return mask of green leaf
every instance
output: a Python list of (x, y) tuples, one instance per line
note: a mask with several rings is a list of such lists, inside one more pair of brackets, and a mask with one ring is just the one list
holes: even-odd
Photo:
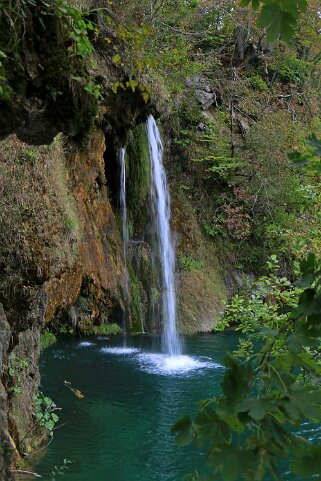
[(145, 91), (145, 92), (142, 93), (143, 101), (144, 99), (145, 103), (147, 103), (149, 99), (149, 93)]
[(194, 435), (194, 431), (192, 422), (190, 418), (186, 416), (177, 421), (173, 427), (171, 428), (171, 432), (177, 435), (176, 437), (176, 441), (179, 446), (184, 446), (189, 444), (193, 441)]
[(321, 393), (316, 386), (308, 385), (302, 385), (297, 387), (289, 395), (288, 402), (284, 404), (284, 408), (293, 420), (299, 420), (303, 418), (313, 420), (313, 421), (321, 419)]
[(121, 61), (121, 55), (118, 53), (114, 55), (112, 59), (112, 62), (116, 65), (118, 65)]
[(230, 355), (224, 359), (224, 364), (228, 369), (225, 373), (222, 385), (224, 395), (225, 395), (228, 403), (235, 404), (243, 395), (247, 393), (252, 379), (254, 375), (254, 373), (250, 366), (245, 365), (240, 362), (235, 358)]
[(296, 474), (308, 478), (314, 477), (316, 479), (320, 479), (321, 467), (321, 446), (310, 446), (306, 445), (303, 452), (296, 456), (291, 465), (291, 470)]
[(296, 24), (296, 18), (290, 13), (286, 11), (282, 11), (279, 5), (275, 4), (269, 4), (263, 6), (261, 10), (258, 22), (259, 27), (267, 29), (267, 40), (270, 42), (274, 42), (280, 35), (283, 40), (288, 41), (290, 40), (294, 33), (294, 28)]
[(134, 93), (138, 85), (138, 82), (136, 80), (132, 79), (126, 82), (126, 86), (131, 88)]
[(259, 421), (263, 419), (267, 414), (278, 411), (278, 407), (268, 398), (261, 398), (255, 399), (254, 398), (245, 400), (236, 406), (236, 409), (240, 412), (247, 412), (255, 421)]

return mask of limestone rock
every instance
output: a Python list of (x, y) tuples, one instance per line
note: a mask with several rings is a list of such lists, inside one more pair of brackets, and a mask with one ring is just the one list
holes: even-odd
[[(0, 380), (0, 479), (3, 480), (10, 481), (12, 477), (9, 470), (9, 465), (12, 459), (12, 449), (8, 432), (7, 405), (7, 395), (4, 386)], [(11, 332), (2, 304), (0, 304), (0, 379), (1, 379), (3, 364), (9, 345)]]
[(209, 107), (215, 103), (215, 94), (201, 90), (196, 90), (195, 93), (197, 99), (200, 103), (202, 105), (202, 109), (206, 111)]
[(2, 304), (0, 304), (0, 376), (2, 373), (2, 367), (5, 355), (7, 351), (9, 345), (11, 330), (10, 332), (10, 327), (7, 320), (5, 312), (3, 308)]
[(202, 73), (200, 73), (186, 79), (186, 86), (195, 90), (195, 95), (197, 99), (201, 105), (203, 110), (207, 110), (212, 104), (217, 104), (218, 96), (213, 84), (213, 81), (211, 77)]

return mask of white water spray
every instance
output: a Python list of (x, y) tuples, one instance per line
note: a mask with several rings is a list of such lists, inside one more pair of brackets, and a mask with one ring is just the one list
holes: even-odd
[(153, 116), (150, 115), (147, 122), (147, 131), (148, 137), (151, 168), (151, 195), (155, 218), (155, 222), (157, 233), (158, 246), (162, 272), (162, 283), (163, 329), (163, 351), (172, 356), (177, 356), (181, 354), (182, 349), (181, 344), (176, 327), (176, 306), (175, 283), (175, 255), (171, 237), (170, 224), (170, 198), (167, 183), (166, 174), (163, 163), (163, 147), (159, 131)]

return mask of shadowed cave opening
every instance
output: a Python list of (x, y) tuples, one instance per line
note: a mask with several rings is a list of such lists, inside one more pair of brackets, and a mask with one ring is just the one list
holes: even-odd
[(109, 198), (113, 208), (120, 209), (120, 178), (121, 174), (120, 159), (120, 154), (121, 146), (126, 144), (124, 140), (127, 137), (124, 129), (120, 128), (117, 132), (105, 132), (105, 144), (106, 148), (103, 156), (104, 162), (106, 182)]
[(106, 133), (105, 136), (106, 149), (104, 153), (104, 161), (106, 182), (109, 198), (113, 207), (119, 209), (119, 194), (120, 176), (119, 153), (119, 147), (115, 141), (115, 136), (109, 133)]

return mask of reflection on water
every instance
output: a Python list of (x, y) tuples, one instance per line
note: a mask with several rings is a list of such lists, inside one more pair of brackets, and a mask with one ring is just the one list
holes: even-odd
[[(127, 348), (122, 347), (122, 339), (97, 337), (89, 341), (62, 340), (43, 353), (41, 366), (42, 374), (42, 390), (62, 408), (59, 424), (67, 422), (62, 428), (57, 430), (46, 456), (35, 469), (48, 481), (53, 467), (61, 465), (65, 458), (74, 461), (62, 479), (69, 481), (181, 481), (184, 476), (202, 463), (202, 454), (193, 448), (177, 448), (169, 429), (179, 417), (197, 412), (198, 400), (218, 395), (223, 374), (222, 359), (227, 351), (232, 351), (236, 345), (237, 335), (230, 333), (186, 338), (186, 355), (172, 357), (154, 352), (155, 339), (144, 337), (129, 338)], [(314, 441), (321, 440), (321, 426), (307, 423), (301, 426), (301, 434)], [(79, 400), (63, 385), (65, 379), (85, 395), (84, 399)], [(294, 481), (298, 479), (286, 472), (281, 479), (285, 481)]]

